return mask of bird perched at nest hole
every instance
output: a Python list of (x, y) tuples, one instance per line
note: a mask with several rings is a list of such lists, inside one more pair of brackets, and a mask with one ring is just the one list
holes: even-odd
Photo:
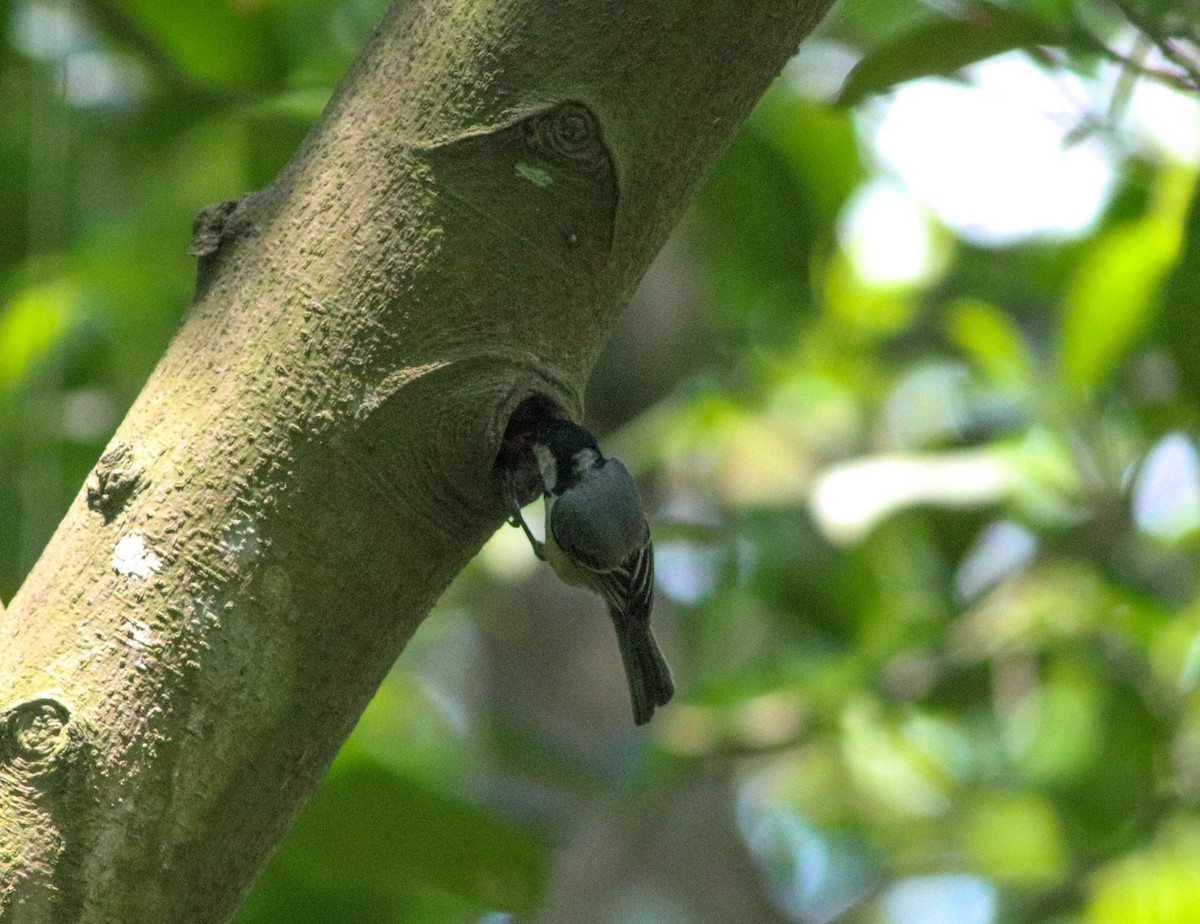
[(545, 541), (538, 542), (523, 519), (515, 492), (509, 489), (507, 498), (512, 514), (510, 522), (523, 528), (538, 558), (548, 562), (562, 581), (594, 591), (605, 600), (613, 622), (630, 691), (635, 724), (642, 725), (650, 720), (656, 708), (666, 704), (675, 693), (671, 673), (648, 623), (653, 603), (653, 552), (649, 528), (632, 475), (618, 459), (604, 457), (590, 431), (568, 420), (555, 418), (540, 422), (530, 430), (529, 445), (538, 470), (545, 499)]

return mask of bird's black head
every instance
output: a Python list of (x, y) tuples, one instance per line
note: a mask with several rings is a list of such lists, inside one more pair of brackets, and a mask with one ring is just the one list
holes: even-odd
[(547, 493), (558, 495), (577, 482), (588, 469), (601, 465), (605, 460), (592, 434), (585, 428), (568, 420), (555, 418), (546, 421), (539, 426), (534, 434), (533, 449)]

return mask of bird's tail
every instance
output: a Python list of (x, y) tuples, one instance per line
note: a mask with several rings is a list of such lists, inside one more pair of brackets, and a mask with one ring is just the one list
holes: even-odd
[(648, 627), (631, 630), (617, 626), (617, 634), (620, 651), (629, 686), (635, 723), (642, 726), (652, 718), (656, 707), (665, 705), (675, 692), (670, 669), (658, 646), (652, 631)]

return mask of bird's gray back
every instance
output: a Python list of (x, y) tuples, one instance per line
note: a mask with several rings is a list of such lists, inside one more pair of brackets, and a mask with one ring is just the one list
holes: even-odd
[(571, 556), (597, 570), (609, 570), (625, 564), (629, 558), (646, 540), (648, 527), (635, 484), (628, 470), (618, 459), (608, 459), (600, 469), (555, 500), (550, 517), (550, 526), (556, 542)]

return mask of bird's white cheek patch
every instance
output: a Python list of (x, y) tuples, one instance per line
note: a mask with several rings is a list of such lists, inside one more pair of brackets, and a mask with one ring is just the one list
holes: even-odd
[(544, 484), (548, 489), (552, 489), (557, 483), (557, 465), (555, 457), (546, 447), (539, 445), (534, 445), (533, 450)]
[(132, 533), (122, 538), (115, 548), (112, 561), (112, 567), (118, 574), (143, 579), (161, 570), (162, 562), (154, 553), (146, 548), (144, 539), (140, 534)]

